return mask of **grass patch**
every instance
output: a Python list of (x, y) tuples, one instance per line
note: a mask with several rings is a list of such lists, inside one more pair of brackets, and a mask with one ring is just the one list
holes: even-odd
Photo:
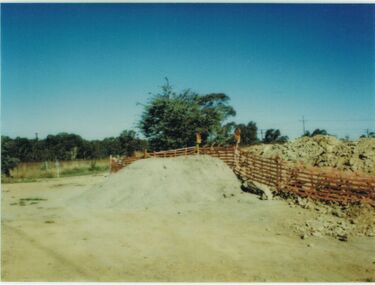
[(20, 198), (20, 201), (47, 201), (47, 199), (41, 198)]
[[(55, 161), (51, 162), (39, 162), (21, 163), (15, 168), (11, 172), (11, 177), (7, 177), (2, 174), (1, 181), (3, 183), (20, 183), (37, 182), (41, 179), (48, 178), (53, 178), (57, 177), (57, 171)], [(108, 159), (102, 159), (98, 160), (86, 160), (64, 161), (60, 161), (60, 177), (64, 177), (86, 175), (99, 174), (105, 172), (109, 170), (109, 164)]]
[[(18, 204), (20, 206), (24, 206), (37, 204), (41, 201), (47, 201), (47, 199), (41, 198), (35, 197), (37, 198), (20, 198)], [(17, 204), (16, 202), (15, 204)]]
[(39, 180), (35, 178), (18, 178), (2, 176), (1, 181), (1, 183), (5, 184), (16, 183), (23, 183), (38, 182)]
[(87, 175), (104, 172), (108, 170), (108, 167), (106, 166), (91, 166), (89, 167), (76, 167), (69, 169), (63, 170), (61, 173), (61, 177), (78, 176), (83, 175)]

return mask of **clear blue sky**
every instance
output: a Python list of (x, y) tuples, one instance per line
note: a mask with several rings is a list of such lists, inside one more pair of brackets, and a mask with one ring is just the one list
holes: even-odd
[(178, 91), (189, 88), (200, 93), (224, 92), (231, 97), (231, 103), (237, 111), (234, 121), (246, 123), (251, 120), (257, 122), (259, 129), (276, 128), (292, 138), (302, 133), (301, 116), (306, 116), (306, 129), (325, 128), (335, 135), (356, 137), (369, 128), (375, 130), (375, 6), (371, 4), (364, 5), (250, 4), (1, 4), (1, 92), (1, 111), (2, 135), (34, 137), (35, 131), (42, 137), (63, 131), (77, 133), (88, 139), (116, 136), (124, 129), (134, 128), (143, 108), (135, 102), (145, 103), (151, 92), (157, 92), (167, 76)]

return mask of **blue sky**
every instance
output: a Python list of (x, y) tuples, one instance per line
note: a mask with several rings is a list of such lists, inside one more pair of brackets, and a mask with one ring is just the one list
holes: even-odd
[(301, 117), (305, 116), (307, 129), (324, 128), (335, 135), (357, 137), (367, 128), (375, 131), (375, 5), (267, 4), (1, 4), (1, 113), (2, 135), (34, 137), (36, 131), (41, 137), (63, 131), (77, 133), (88, 139), (116, 136), (124, 129), (134, 128), (142, 112), (142, 106), (135, 103), (145, 103), (150, 92), (157, 93), (166, 75), (178, 91), (189, 88), (200, 93), (224, 92), (231, 97), (231, 103), (237, 111), (235, 121), (245, 123), (253, 119), (261, 129), (278, 128), (292, 139), (302, 133)]

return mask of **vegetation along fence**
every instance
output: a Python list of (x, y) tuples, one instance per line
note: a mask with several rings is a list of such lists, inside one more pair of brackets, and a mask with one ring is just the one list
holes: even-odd
[(144, 158), (155, 157), (174, 157), (201, 154), (216, 157), (224, 161), (242, 181), (257, 182), (268, 186), (276, 192), (283, 194), (295, 194), (302, 197), (306, 197), (317, 200), (336, 202), (342, 204), (362, 203), (375, 206), (375, 177), (362, 174), (349, 174), (342, 171), (332, 170), (325, 170), (315, 167), (307, 167), (289, 163), (278, 158), (267, 158), (255, 155), (234, 147), (208, 147), (200, 148), (191, 147), (179, 149), (149, 153), (145, 152), (143, 157), (128, 157), (117, 159), (111, 157), (110, 162), (110, 166), (111, 172), (115, 172), (137, 160)]

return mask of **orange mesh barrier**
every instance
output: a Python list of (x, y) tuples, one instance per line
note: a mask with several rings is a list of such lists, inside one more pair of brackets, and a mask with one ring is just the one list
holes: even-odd
[[(307, 167), (288, 163), (278, 158), (268, 158), (257, 156), (233, 147), (204, 147), (199, 150), (200, 155), (209, 155), (223, 160), (234, 172), (242, 181), (255, 181), (266, 185), (272, 187), (274, 191), (281, 193), (291, 193), (302, 197), (306, 197), (317, 200), (336, 202), (342, 204), (363, 203), (375, 206), (375, 177), (363, 174), (355, 173), (347, 173), (342, 171), (321, 169), (316, 167)], [(166, 158), (191, 155), (197, 155), (197, 149), (193, 147), (172, 150), (155, 152), (148, 153), (147, 158), (151, 157), (155, 158), (162, 157)], [(122, 168), (142, 158), (129, 157), (111, 160), (111, 172), (116, 172)]]

